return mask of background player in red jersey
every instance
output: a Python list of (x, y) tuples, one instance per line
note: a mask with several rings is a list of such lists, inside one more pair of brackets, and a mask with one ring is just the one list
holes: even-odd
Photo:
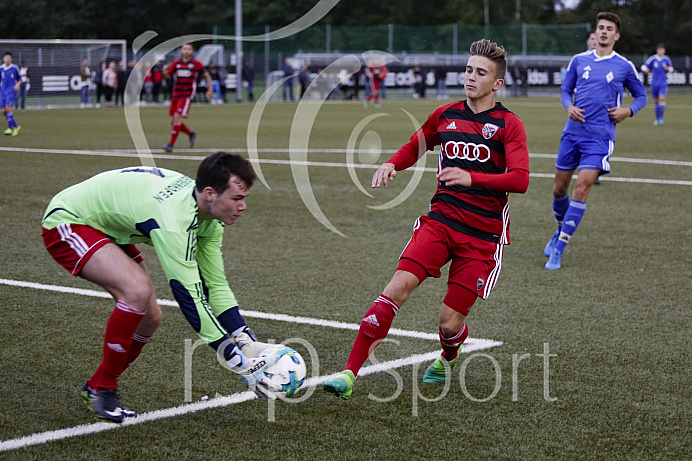
[(181, 48), (182, 57), (163, 67), (164, 74), (168, 74), (174, 81), (169, 111), (172, 128), (170, 142), (162, 147), (167, 153), (172, 151), (178, 136), (181, 131), (189, 135), (189, 147), (193, 149), (196, 138), (196, 133), (192, 131), (181, 120), (188, 117), (191, 101), (195, 94), (197, 77), (201, 73), (207, 84), (206, 98), (211, 99), (213, 92), (211, 77), (200, 61), (192, 59), (193, 49), (192, 44), (184, 44)]
[(483, 38), (472, 44), (465, 74), (465, 92), (468, 99), (439, 107), (405, 145), (377, 170), (373, 177), (372, 187), (377, 188), (395, 178), (397, 172), (411, 166), (427, 151), (440, 144), (437, 190), (431, 201), (430, 213), (415, 220), (413, 235), (400, 257), (399, 264), (392, 280), (365, 314), (344, 371), (324, 384), (324, 390), (346, 399), (351, 395), (356, 375), (371, 352), (386, 336), (398, 309), (427, 277), (441, 277), (440, 268), (450, 261), (448, 289), (440, 311), (438, 330), (443, 353), (426, 370), (423, 382), (444, 382), (449, 376), (460, 347), (469, 334), (465, 319), (477, 297), (487, 298), (499, 277), (504, 245), (509, 244), (509, 225), (508, 192), (525, 193), (529, 183), (529, 160), (524, 126), (519, 118), (494, 100), (495, 92), (503, 86), (507, 66), (505, 49)]
[(374, 106), (378, 109), (380, 108), (379, 101), (379, 93), (380, 85), (383, 85), (387, 75), (387, 67), (382, 62), (381, 58), (374, 58), (371, 63), (365, 70), (366, 75), (369, 79), (370, 93), (364, 101), (364, 107), (368, 107), (368, 101), (374, 100)]

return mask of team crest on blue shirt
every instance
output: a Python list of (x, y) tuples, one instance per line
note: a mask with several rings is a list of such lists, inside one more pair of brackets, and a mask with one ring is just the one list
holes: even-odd
[(490, 139), (497, 132), (498, 128), (498, 126), (488, 123), (487, 123), (483, 126), (482, 130), (482, 134), (485, 139)]

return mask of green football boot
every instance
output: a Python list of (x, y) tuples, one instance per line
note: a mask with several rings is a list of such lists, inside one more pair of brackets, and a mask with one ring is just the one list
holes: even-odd
[(441, 383), (446, 381), (449, 377), (453, 366), (457, 359), (456, 358), (449, 362), (445, 360), (440, 356), (428, 367), (422, 381), (425, 383)]
[(352, 392), (354, 383), (356, 378), (351, 370), (346, 370), (339, 373), (333, 378), (325, 382), (323, 386), (324, 391), (335, 395), (345, 400), (349, 398)]

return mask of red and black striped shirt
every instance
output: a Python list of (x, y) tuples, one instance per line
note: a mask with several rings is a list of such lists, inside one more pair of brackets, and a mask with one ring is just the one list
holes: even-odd
[(181, 59), (175, 59), (168, 70), (168, 74), (174, 79), (174, 86), (172, 92), (172, 98), (190, 98), (194, 96), (196, 89), (197, 76), (205, 69), (201, 62), (194, 59), (185, 62)]
[(469, 171), (472, 182), (471, 187), (448, 186), (443, 182), (438, 182), (438, 188), (431, 201), (429, 216), (457, 230), (484, 240), (506, 244), (510, 244), (508, 196), (509, 192), (525, 193), (529, 183), (529, 160), (525, 127), (518, 117), (498, 103), (492, 109), (476, 114), (467, 106), (464, 100), (438, 107), (404, 146), (387, 161), (395, 165), (395, 170), (402, 170), (411, 166), (428, 150), (433, 150), (436, 145), (440, 145), (438, 170), (447, 167), (457, 167)]

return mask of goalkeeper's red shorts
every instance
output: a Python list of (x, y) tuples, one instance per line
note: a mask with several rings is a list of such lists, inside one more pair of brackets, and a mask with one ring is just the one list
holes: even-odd
[(428, 277), (440, 278), (441, 274), (440, 268), (451, 260), (448, 279), (448, 285), (457, 285), (467, 289), (484, 299), (489, 296), (500, 274), (504, 245), (480, 239), (455, 230), (438, 221), (426, 216), (421, 216), (415, 222), (413, 235), (401, 255), (397, 269), (412, 273), (422, 282)]
[[(47, 250), (55, 260), (73, 275), (78, 275), (81, 270), (92, 255), (99, 249), (108, 243), (113, 243), (107, 235), (98, 230), (86, 225), (64, 223), (50, 229), (42, 228), (42, 236)], [(134, 244), (118, 245), (128, 256), (138, 263), (143, 261), (140, 251)]]

